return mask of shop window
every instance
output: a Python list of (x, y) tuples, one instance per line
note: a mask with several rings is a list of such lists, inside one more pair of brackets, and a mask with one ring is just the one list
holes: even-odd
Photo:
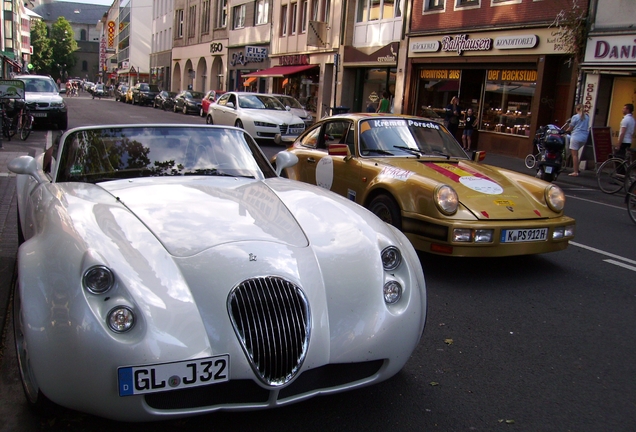
[(486, 80), (480, 129), (488, 131), (529, 136), (530, 127), (532, 118), (531, 108), (536, 86), (537, 71), (532, 70), (488, 70)]
[(256, 18), (255, 23), (256, 25), (261, 24), (265, 24), (268, 22), (269, 8), (269, 0), (258, 0), (256, 3)]
[(242, 4), (242, 5), (234, 7), (233, 10), (233, 29), (241, 29), (245, 27), (246, 4)]
[(281, 35), (286, 37), (287, 33), (288, 13), (288, 7), (287, 5), (283, 5), (281, 9)]

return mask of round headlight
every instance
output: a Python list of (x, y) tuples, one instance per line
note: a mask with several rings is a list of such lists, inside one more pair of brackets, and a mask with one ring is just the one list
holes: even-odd
[(402, 257), (400, 251), (397, 247), (393, 246), (389, 246), (384, 249), (381, 254), (381, 257), (384, 270), (389, 271), (396, 270), (394, 269), (398, 268), (402, 261)]
[(435, 189), (434, 196), (435, 202), (437, 206), (441, 212), (447, 215), (455, 214), (458, 208), (459, 202), (458, 196), (455, 190), (451, 187), (447, 185), (440, 185)]
[(383, 291), (384, 299), (387, 304), (393, 304), (400, 300), (402, 293), (402, 288), (400, 284), (396, 281), (389, 281), (383, 286)]
[(551, 184), (546, 187), (545, 192), (545, 197), (547, 204), (552, 210), (556, 212), (560, 212), (563, 210), (565, 202), (565, 196), (563, 191), (557, 186), (553, 184)]
[(134, 325), (134, 315), (133, 311), (129, 308), (125, 306), (117, 306), (111, 310), (108, 314), (108, 325), (110, 329), (117, 333), (122, 333), (127, 331), (131, 329)]
[(83, 284), (86, 289), (92, 293), (97, 294), (101, 294), (111, 289), (114, 283), (114, 276), (111, 270), (104, 266), (95, 266), (86, 270), (83, 276)]

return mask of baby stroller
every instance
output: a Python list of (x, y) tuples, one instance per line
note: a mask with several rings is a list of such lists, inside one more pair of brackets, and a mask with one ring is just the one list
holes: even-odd
[(527, 168), (532, 169), (536, 168), (538, 160), (539, 161), (545, 160), (546, 156), (546, 152), (545, 141), (547, 137), (554, 134), (558, 134), (563, 136), (565, 140), (565, 148), (569, 148), (569, 135), (564, 133), (564, 131), (569, 123), (569, 121), (561, 128), (552, 124), (539, 127), (536, 133), (534, 141), (534, 151), (526, 156), (524, 161)]

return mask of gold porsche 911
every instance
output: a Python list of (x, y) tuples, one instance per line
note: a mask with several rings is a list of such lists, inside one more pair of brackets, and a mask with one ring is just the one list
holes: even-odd
[(406, 234), (416, 249), (427, 252), (457, 256), (503, 256), (534, 254), (563, 250), (574, 236), (575, 220), (564, 215), (565, 195), (558, 186), (524, 174), (480, 163), (483, 152), (476, 152), (472, 160), (442, 124), (428, 119), (410, 116), (365, 114), (343, 114), (324, 119), (306, 130), (288, 150), (298, 157), (298, 163), (283, 173), (289, 178), (317, 185), (335, 192), (365, 207)]

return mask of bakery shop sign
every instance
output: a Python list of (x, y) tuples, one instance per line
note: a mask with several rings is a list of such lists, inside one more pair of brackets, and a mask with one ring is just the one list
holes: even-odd
[(455, 37), (449, 36), (443, 36), (441, 43), (441, 51), (446, 52), (457, 52), (458, 55), (462, 55), (465, 51), (487, 51), (491, 50), (493, 40), (490, 38), (480, 38), (470, 39), (466, 33), (462, 35), (456, 35)]

